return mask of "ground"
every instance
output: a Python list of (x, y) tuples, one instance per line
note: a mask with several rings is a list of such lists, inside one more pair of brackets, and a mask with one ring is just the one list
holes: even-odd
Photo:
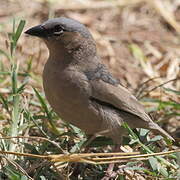
[[(28, 139), (29, 136), (34, 136), (43, 137), (57, 143), (65, 152), (78, 153), (82, 143), (82, 139), (86, 140), (86, 136), (78, 129), (74, 127), (63, 123), (57, 115), (53, 112), (45, 99), (42, 87), (42, 70), (48, 56), (48, 52), (43, 42), (38, 39), (31, 38), (22, 33), (16, 45), (15, 38), (13, 38), (13, 20), (15, 20), (15, 25), (16, 29), (21, 19), (26, 21), (24, 31), (33, 26), (41, 23), (49, 18), (64, 16), (75, 19), (86, 25), (88, 27), (97, 43), (98, 52), (103, 61), (124, 86), (128, 88), (143, 103), (154, 120), (158, 123), (178, 141), (173, 145), (156, 142), (159, 137), (150, 133), (148, 137), (144, 138), (141, 137), (145, 130), (136, 132), (141, 141), (148, 147), (142, 147), (142, 143), (134, 143), (131, 135), (129, 140), (125, 140), (121, 149), (124, 151), (140, 151), (145, 153), (165, 151), (178, 148), (178, 142), (180, 137), (179, 104), (180, 75), (179, 71), (180, 63), (180, 42), (179, 38), (180, 28), (180, 2), (177, 0), (159, 0), (155, 1), (135, 0), (124, 1), (120, 0), (114, 1), (76, 0), (72, 1), (68, 0), (33, 0), (29, 1), (11, 0), (1, 0), (0, 9), (0, 103), (0, 111), (1, 137), (18, 136), (18, 140), (1, 140), (1, 150), (6, 151), (10, 151), (27, 152), (35, 154), (45, 154), (49, 153), (54, 154), (61, 153), (55, 148), (46, 142)], [(34, 179), (40, 179), (40, 177), (47, 179), (56, 179), (68, 177), (82, 179), (100, 179), (103, 175), (108, 166), (104, 165), (97, 166), (85, 164), (64, 164), (57, 168), (43, 160), (28, 158), (22, 158), (10, 155), (6, 156), (2, 155), (1, 170), (2, 179), (13, 179), (14, 176), (21, 177), (25, 176)], [(120, 178), (129, 179), (174, 179), (178, 178), (177, 167), (178, 156), (173, 155), (164, 158), (162, 161), (156, 158), (152, 158), (145, 161), (124, 162), (125, 170), (118, 164), (115, 170), (115, 176)], [(100, 142), (92, 144), (88, 151), (91, 152), (111, 152), (111, 145), (102, 146), (109, 143), (103, 137)], [(20, 139), (20, 135), (28, 138)], [(169, 167), (165, 161), (170, 162)], [(14, 49), (12, 54), (10, 49)]]

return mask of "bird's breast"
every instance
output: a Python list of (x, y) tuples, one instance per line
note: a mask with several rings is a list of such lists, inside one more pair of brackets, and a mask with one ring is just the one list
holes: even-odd
[(89, 97), (91, 93), (91, 89), (85, 75), (77, 70), (72, 68), (62, 69), (56, 65), (54, 65), (50, 62), (47, 62), (44, 69), (43, 74), (43, 83), (45, 94), (49, 103), (55, 111), (62, 119), (75, 125), (84, 130), (90, 134), (96, 132), (98, 128), (99, 128), (101, 124), (101, 120), (96, 118), (98, 117), (96, 110), (92, 108), (89, 102)]
[(43, 84), (45, 92), (46, 95), (48, 100), (52, 106), (56, 105), (60, 106), (62, 103), (65, 107), (68, 106), (72, 106), (77, 105), (83, 103), (87, 103), (87, 101), (89, 93), (89, 86), (87, 81), (86, 80), (85, 76), (79, 72), (71, 68), (60, 69), (62, 67), (57, 65), (59, 64), (55, 64), (47, 62), (44, 69), (43, 74)]

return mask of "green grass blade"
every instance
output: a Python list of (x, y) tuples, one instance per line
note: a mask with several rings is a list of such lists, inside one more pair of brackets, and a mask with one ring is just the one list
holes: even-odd
[(35, 92), (35, 93), (39, 100), (43, 109), (47, 116), (48, 121), (51, 126), (54, 133), (58, 135), (59, 133), (59, 132), (56, 127), (56, 126), (53, 121), (51, 114), (51, 112), (49, 112), (48, 108), (43, 98), (38, 91), (34, 88), (33, 88)]
[(0, 94), (0, 99), (5, 109), (9, 112), (8, 102), (7, 101), (3, 96), (4, 95)]
[(8, 53), (7, 53), (1, 49), (0, 50), (0, 54), (4, 55), (6, 58), (10, 60), (11, 59)]
[(164, 88), (164, 90), (175, 93), (175, 94), (180, 95), (180, 91), (177, 91), (173, 89), (169, 88)]
[(15, 64), (12, 68), (11, 78), (12, 84), (12, 94), (16, 94), (17, 92), (17, 67)]
[(25, 25), (25, 20), (21, 20), (16, 30), (15, 29), (15, 19), (13, 19), (13, 31), (11, 35), (10, 36), (10, 51), (11, 57), (12, 57), (17, 45), (17, 42), (19, 39)]
[(14, 35), (14, 39), (15, 45), (16, 47), (17, 41), (18, 41), (21, 34), (24, 28), (26, 22), (24, 21), (26, 20), (21, 20)]

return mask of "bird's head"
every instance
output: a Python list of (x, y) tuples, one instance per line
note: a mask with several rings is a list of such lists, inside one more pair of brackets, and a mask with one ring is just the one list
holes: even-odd
[(96, 48), (94, 40), (91, 34), (85, 26), (79, 22), (75, 20), (63, 17), (59, 17), (61, 18), (56, 18), (48, 20), (45, 22), (39, 25), (33, 27), (27, 30), (25, 33), (29, 35), (36, 36), (44, 40), (51, 53), (51, 51), (64, 51), (70, 54), (76, 51), (82, 50), (83, 48), (84, 54), (86, 51), (86, 55), (87, 57), (90, 52), (91, 54), (96, 52)]

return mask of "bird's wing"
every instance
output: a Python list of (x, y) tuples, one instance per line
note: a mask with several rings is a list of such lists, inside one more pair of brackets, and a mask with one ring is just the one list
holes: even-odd
[(96, 69), (89, 71), (85, 72), (86, 77), (88, 78), (92, 87), (92, 97), (90, 98), (94, 98), (98, 101), (103, 103), (107, 103), (115, 108), (119, 109), (119, 110), (128, 112), (139, 117), (143, 120), (149, 122), (147, 121), (152, 121), (151, 119), (146, 113), (143, 107), (138, 101), (127, 89), (120, 85), (119, 81), (112, 76), (109, 72), (107, 68), (103, 64), (99, 64), (96, 68)]
[(99, 80), (96, 79), (91, 82), (92, 90), (92, 97), (97, 103), (109, 105), (111, 107), (113, 107), (121, 111), (124, 111), (134, 115), (140, 118), (138, 122), (135, 122), (135, 126), (138, 127), (150, 129), (161, 134), (162, 136), (167, 137), (173, 141), (175, 140), (165, 131), (159, 126), (155, 123), (152, 120), (147, 113), (146, 113), (144, 108), (132, 94), (125, 88), (119, 84), (114, 85), (107, 82), (99, 79)]
[(99, 79), (100, 80), (95, 80), (91, 82), (92, 88), (92, 97), (102, 102), (108, 103), (109, 104), (120, 110), (128, 112), (139, 117), (143, 120), (148, 122), (152, 121), (151, 119), (146, 113), (144, 108), (132, 94), (125, 88), (119, 84), (114, 85)]
[(125, 87), (121, 86), (119, 82), (110, 74), (104, 65), (100, 64), (99, 64), (96, 69), (89, 71), (85, 72), (85, 74), (90, 83), (92, 88), (91, 92), (91, 96), (90, 99), (102, 105), (105, 105), (120, 111), (124, 111), (129, 113), (139, 118), (138, 122), (133, 122), (134, 125), (135, 123), (135, 127), (141, 127), (151, 129), (158, 132), (164, 136), (174, 141), (174, 139), (165, 131), (155, 123), (152, 120), (149, 116), (145, 111), (144, 107), (139, 103), (135, 96), (132, 95)]

